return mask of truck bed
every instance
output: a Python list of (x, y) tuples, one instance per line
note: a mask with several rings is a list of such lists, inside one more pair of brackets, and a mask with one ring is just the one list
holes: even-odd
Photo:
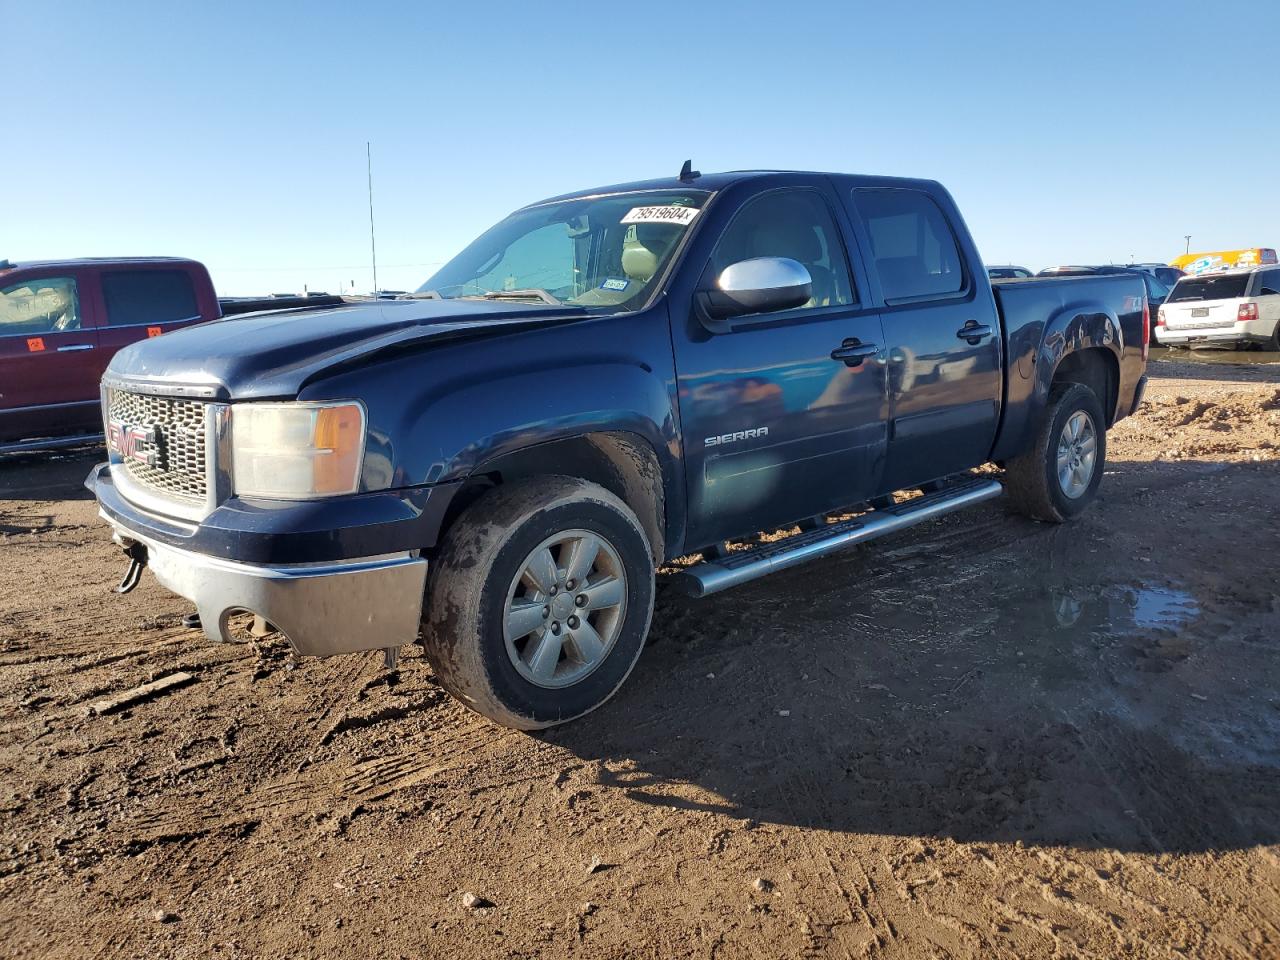
[(1083, 338), (1118, 344), (1120, 357), (1113, 370), (1114, 382), (1108, 385), (1109, 400), (1103, 403), (1111, 422), (1129, 414), (1136, 404), (1138, 384), (1145, 368), (1146, 341), (1144, 325), (1145, 286), (1139, 276), (1126, 274), (1000, 280), (992, 282), (1007, 359), (1003, 418), (992, 459), (1001, 460), (1022, 449), (1028, 433), (1047, 396), (1048, 385), (1043, 372), (1054, 370), (1060, 357)]

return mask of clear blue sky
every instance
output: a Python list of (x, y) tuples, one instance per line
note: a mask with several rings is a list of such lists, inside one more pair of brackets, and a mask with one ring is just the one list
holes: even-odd
[(0, 84), (6, 132), (0, 154), (0, 257), (23, 259), (126, 254), (182, 254), (206, 261), (221, 292), (231, 294), (370, 286), (364, 141), (373, 141), (380, 286), (411, 289), (484, 228), (523, 203), (581, 187), (675, 173), (687, 156), (702, 170), (773, 167), (934, 177), (953, 190), (989, 263), (1047, 264), (1167, 259), (1182, 252), (1185, 233), (1199, 249), (1280, 244), (1280, 203), (1274, 170), (1280, 151), (1275, 62), (1280, 4), (1072, 2), (641, 3), (167, 3), (0, 0)]

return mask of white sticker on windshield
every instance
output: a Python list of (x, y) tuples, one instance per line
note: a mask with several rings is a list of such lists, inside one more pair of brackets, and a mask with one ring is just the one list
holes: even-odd
[(644, 206), (633, 208), (621, 219), (620, 223), (624, 224), (654, 222), (669, 223), (684, 226), (689, 225), (701, 211), (697, 208), (669, 205), (661, 206)]

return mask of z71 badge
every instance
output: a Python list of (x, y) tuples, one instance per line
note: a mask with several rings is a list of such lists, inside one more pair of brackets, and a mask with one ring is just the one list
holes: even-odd
[(768, 427), (760, 427), (704, 438), (704, 445), (708, 447), (728, 444), (748, 439), (754, 439), (768, 436)]

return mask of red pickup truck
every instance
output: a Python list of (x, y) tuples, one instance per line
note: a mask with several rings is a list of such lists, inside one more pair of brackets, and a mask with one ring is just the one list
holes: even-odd
[(98, 438), (102, 431), (99, 384), (105, 368), (118, 350), (136, 341), (222, 316), (219, 304), (206, 267), (195, 261), (177, 258), (146, 257), (19, 262), (0, 261), (0, 452), (73, 445)]

